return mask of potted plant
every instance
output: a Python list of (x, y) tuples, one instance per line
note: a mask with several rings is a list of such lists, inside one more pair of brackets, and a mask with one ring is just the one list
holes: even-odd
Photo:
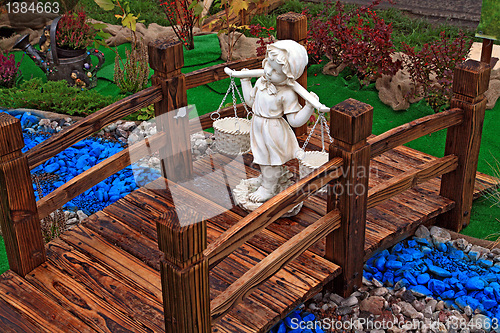
[(70, 11), (62, 16), (57, 25), (56, 34), (56, 49), (59, 58), (69, 58), (79, 56), (85, 53), (88, 47), (93, 44), (98, 32), (91, 24), (87, 23), (86, 13), (82, 11), (76, 12), (72, 12)]

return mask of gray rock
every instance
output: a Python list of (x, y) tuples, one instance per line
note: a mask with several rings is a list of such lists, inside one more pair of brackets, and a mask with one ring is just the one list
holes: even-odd
[(363, 285), (370, 286), (372, 286), (373, 285), (371, 281), (367, 280), (363, 275), (362, 281)]
[(340, 306), (350, 306), (350, 307), (354, 306), (358, 304), (358, 300), (355, 296), (351, 296), (341, 302)]
[(318, 309), (317, 305), (314, 303), (310, 303), (308, 307), (310, 310), (314, 310), (313, 311)]
[(472, 244), (469, 243), (463, 251), (464, 253), (468, 253), (471, 249), (472, 248)]
[(468, 317), (470, 318), (471, 317), (473, 313), (472, 308), (468, 305), (464, 307), (464, 314)]
[(412, 303), (413, 306), (417, 311), (422, 312), (423, 312), (426, 306), (426, 304), (418, 300), (414, 300)]
[(496, 255), (500, 255), (500, 248), (495, 248), (490, 251)]
[(388, 294), (388, 289), (384, 287), (378, 287), (380, 288), (373, 289), (370, 293), (370, 295), (375, 296), (384, 296)]
[(391, 307), (392, 311), (394, 315), (397, 315), (401, 313), (401, 307), (397, 304), (393, 304)]
[(471, 319), (470, 323), (470, 327), (471, 327), (475, 329), (482, 329), (486, 332), (490, 332), (491, 330), (491, 320), (486, 316), (482, 314), (477, 314)]
[(115, 131), (117, 128), (117, 124), (115, 123), (113, 123), (109, 125), (105, 128), (105, 131), (110, 132)]
[(432, 316), (433, 311), (432, 310), (431, 306), (428, 305), (424, 308), (423, 313), (424, 317), (427, 318), (431, 318)]
[(411, 318), (412, 319), (422, 319), (424, 318), (423, 314), (417, 311), (410, 303), (406, 302), (399, 302), (398, 305), (400, 306), (401, 310), (402, 313), (406, 316)]
[(432, 226), (434, 227), (431, 227), (430, 232), (432, 239), (435, 245), (439, 244), (440, 243), (446, 243), (447, 241), (451, 240), (451, 236), (449, 232), (444, 229), (441, 228), (436, 226)]
[(372, 283), (375, 287), (383, 287), (383, 284), (381, 282), (374, 278), (373, 277), (371, 281)]
[(482, 255), (489, 252), (489, 250), (488, 249), (477, 245), (473, 245), (471, 249), (469, 250), (472, 251), (477, 252), (481, 255)]
[(445, 305), (444, 301), (440, 301), (436, 304), (435, 309), (435, 311), (441, 311), (443, 310)]
[(349, 306), (339, 306), (336, 311), (338, 315), (342, 316), (351, 314), (353, 312), (353, 308)]
[(386, 302), (384, 298), (380, 296), (371, 296), (361, 301), (359, 307), (360, 311), (363, 311), (373, 313), (374, 315), (378, 315), (382, 314), (382, 310), (384, 309)]
[(406, 290), (402, 295), (401, 297), (403, 301), (410, 303), (417, 299), (416, 298), (410, 290)]
[(322, 311), (327, 311), (330, 307), (328, 303), (325, 303), (321, 308)]
[(68, 219), (66, 223), (68, 226), (72, 226), (78, 224), (79, 222), (78, 218), (70, 218), (72, 219)]
[(317, 302), (321, 301), (323, 297), (322, 293), (320, 292), (313, 296), (313, 300)]
[(77, 213), (76, 213), (80, 221), (82, 221), (87, 218), (89, 217), (81, 210), (78, 210)]
[(427, 303), (427, 306), (430, 306), (433, 313), (435, 311), (437, 303), (438, 303), (438, 301), (434, 299), (430, 299)]
[(333, 293), (331, 294), (330, 295), (330, 300), (334, 302), (336, 305), (340, 305), (344, 300), (345, 299), (337, 294)]

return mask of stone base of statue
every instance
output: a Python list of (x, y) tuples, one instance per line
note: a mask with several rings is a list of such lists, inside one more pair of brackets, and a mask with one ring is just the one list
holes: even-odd
[[(261, 186), (262, 180), (262, 176), (248, 179), (243, 179), (233, 190), (233, 197), (236, 204), (242, 208), (248, 211), (252, 211), (256, 209), (261, 206), (264, 202), (254, 202), (249, 199), (249, 196), (257, 190)], [(274, 195), (279, 193), (294, 183), (291, 179), (293, 175), (286, 167), (282, 166), (282, 171)], [(283, 215), (283, 217), (288, 217), (297, 215), (302, 207), (303, 203), (302, 202), (293, 207), (293, 208)]]

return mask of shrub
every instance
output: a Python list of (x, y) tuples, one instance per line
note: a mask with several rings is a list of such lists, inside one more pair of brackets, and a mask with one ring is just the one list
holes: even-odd
[(19, 69), (21, 62), (15, 62), (14, 54), (9, 54), (6, 50), (4, 53), (0, 51), (0, 87), (10, 88), (17, 84), (21, 76), (21, 73)]
[(0, 107), (9, 108), (29, 108), (66, 114), (80, 116), (85, 116), (94, 112), (120, 99), (122, 97), (115, 97), (103, 96), (92, 90), (81, 90), (75, 87), (69, 87), (66, 81), (50, 81), (43, 84), (40, 78), (36, 78), (25, 82), (18, 88), (4, 89), (0, 89)]
[(164, 2), (160, 0), (160, 4), (165, 13), (167, 19), (179, 40), (182, 41), (187, 50), (194, 49), (194, 45), (193, 30), (194, 26), (198, 24), (203, 8), (202, 3), (196, 0), (168, 0)]
[(264, 56), (266, 52), (267, 48), (267, 45), (272, 43), (275, 41), (271, 32), (274, 31), (274, 27), (267, 28), (262, 26), (259, 24), (252, 24), (254, 25), (250, 25), (250, 35), (251, 35), (260, 39), (256, 42), (258, 46), (257, 47), (257, 56)]
[(56, 42), (59, 47), (69, 49), (84, 49), (90, 46), (95, 40), (98, 31), (91, 25), (87, 24), (87, 20), (86, 13), (82, 11), (76, 13), (70, 11), (62, 16), (57, 26), (56, 37)]
[(392, 61), (391, 54), (394, 50), (394, 46), (391, 40), (392, 26), (388, 24), (373, 11), (373, 7), (379, 4), (382, 0), (375, 0), (370, 6), (360, 7), (347, 11), (342, 3), (336, 2), (336, 12), (332, 15), (329, 7), (325, 8), (324, 14), (316, 17), (309, 16), (309, 27), (307, 48), (311, 56), (319, 62), (325, 54), (336, 66), (344, 63), (354, 71), (363, 85), (375, 80), (382, 75), (393, 75), (401, 68), (401, 61)]
[(459, 33), (458, 37), (452, 39), (444, 31), (440, 33), (440, 38), (434, 42), (424, 44), (420, 51), (416, 51), (415, 47), (411, 47), (403, 42), (402, 44), (404, 51), (408, 56), (404, 61), (405, 66), (407, 67), (412, 81), (416, 87), (422, 87), (411, 93), (416, 96), (422, 93), (428, 104), (437, 112), (441, 109), (448, 107), (453, 94), (452, 89), (453, 72), (457, 64), (463, 61), (467, 56), (472, 43), (472, 38), (465, 36), (463, 32)]
[(148, 56), (148, 50), (142, 39), (133, 42), (132, 45), (131, 50), (126, 50), (126, 59), (124, 63), (118, 55), (115, 59), (115, 66), (114, 81), (120, 89), (122, 93), (135, 93), (145, 88), (148, 82), (149, 73)]

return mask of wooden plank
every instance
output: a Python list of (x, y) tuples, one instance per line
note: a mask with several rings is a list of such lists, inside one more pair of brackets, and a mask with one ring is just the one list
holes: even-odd
[(265, 57), (254, 57), (241, 60), (237, 60), (220, 64), (215, 65), (201, 69), (185, 74), (186, 78), (186, 89), (196, 88), (195, 87), (224, 79), (229, 77), (224, 71), (224, 67), (228, 67), (234, 70), (240, 70), (244, 68), (253, 69), (257, 69), (262, 68), (262, 62)]
[(127, 284), (97, 262), (91, 260), (61, 240), (57, 239), (48, 244), (48, 252), (49, 262), (55, 267), (69, 276), (94, 294), (98, 298), (113, 305), (112, 306), (127, 316), (132, 318), (151, 331), (158, 332), (165, 330), (163, 318), (163, 307), (161, 301), (152, 298), (147, 294), (141, 292), (141, 290)]
[(160, 259), (163, 255), (159, 250), (156, 242), (146, 237), (120, 222), (103, 212), (98, 212), (85, 220), (82, 224), (85, 227), (92, 230), (100, 235), (109, 242), (118, 246), (142, 261), (151, 267), (159, 271), (160, 267)]
[(452, 171), (456, 169), (458, 158), (454, 155), (450, 155), (425, 164), (424, 165), (394, 177), (390, 180), (376, 186), (369, 190), (367, 207), (370, 208), (374, 207), (398, 194), (403, 192), (427, 180)]
[(73, 316), (84, 322), (94, 330), (102, 332), (114, 332), (118, 331), (129, 332), (146, 332), (150, 331), (141, 324), (124, 314), (118, 310), (119, 306), (114, 303), (115, 299), (108, 299), (104, 300), (94, 294), (88, 289), (73, 279), (64, 274), (48, 262), (43, 264), (29, 274), (26, 278), (29, 282), (46, 295), (50, 299), (61, 304), (61, 306), (73, 314)]
[(46, 161), (77, 142), (98, 131), (105, 126), (139, 110), (162, 99), (161, 90), (159, 87), (150, 87), (105, 107), (70, 126), (29, 150), (26, 154), (30, 169), (32, 169)]
[(73, 178), (69, 181), (52, 192), (37, 201), (37, 208), (40, 220), (46, 217), (52, 212), (74, 198), (115, 173), (160, 149), (163, 145), (166, 138), (165, 133), (158, 133), (108, 158)]
[(89, 332), (93, 329), (64, 308), (41, 292), (34, 286), (23, 278), (11, 271), (8, 271), (0, 276), (0, 299), (7, 303), (26, 318), (42, 332), (58, 333), (75, 332)]
[(460, 124), (463, 120), (464, 114), (462, 109), (455, 108), (420, 118), (392, 129), (373, 138), (368, 139), (368, 142), (371, 146), (371, 156), (372, 158), (390, 150), (398, 146), (402, 145), (426, 135), (433, 133), (446, 128)]
[(119, 277), (121, 281), (148, 295), (161, 303), (162, 299), (160, 277), (159, 272), (155, 270), (136, 257), (109, 242), (95, 232), (79, 225), (62, 234), (60, 238), (70, 245), (76, 250), (84, 254), (88, 257), (97, 262), (115, 275)]
[(257, 209), (249, 214), (228, 230), (216, 241), (210, 244), (207, 248), (205, 255), (209, 258), (210, 266), (212, 267), (226, 256), (269, 224), (273, 222), (303, 199), (318, 190), (330, 181), (339, 177), (338, 168), (343, 160), (340, 159), (333, 159), (300, 181), (287, 188), (279, 194), (267, 201)]
[(0, 331), (6, 333), (37, 333), (44, 329), (40, 326), (36, 326), (27, 319), (17, 312), (9, 305), (4, 301), (0, 299)]
[(311, 245), (318, 239), (325, 236), (340, 226), (340, 213), (337, 211), (331, 211), (325, 216), (285, 243), (248, 271), (220, 295), (211, 302), (211, 312), (212, 320), (216, 320), (229, 311), (236, 303), (240, 302), (258, 286), (288, 263), (304, 252)]
[(23, 276), (46, 260), (41, 230), (40, 221), (38, 217), (32, 181), (26, 156), (22, 154), (21, 150), (24, 146), (20, 121), (16, 118), (4, 113), (0, 117), (0, 138), (6, 139), (4, 146), (2, 141), (0, 169), (0, 226), (2, 231), (10, 269)]

